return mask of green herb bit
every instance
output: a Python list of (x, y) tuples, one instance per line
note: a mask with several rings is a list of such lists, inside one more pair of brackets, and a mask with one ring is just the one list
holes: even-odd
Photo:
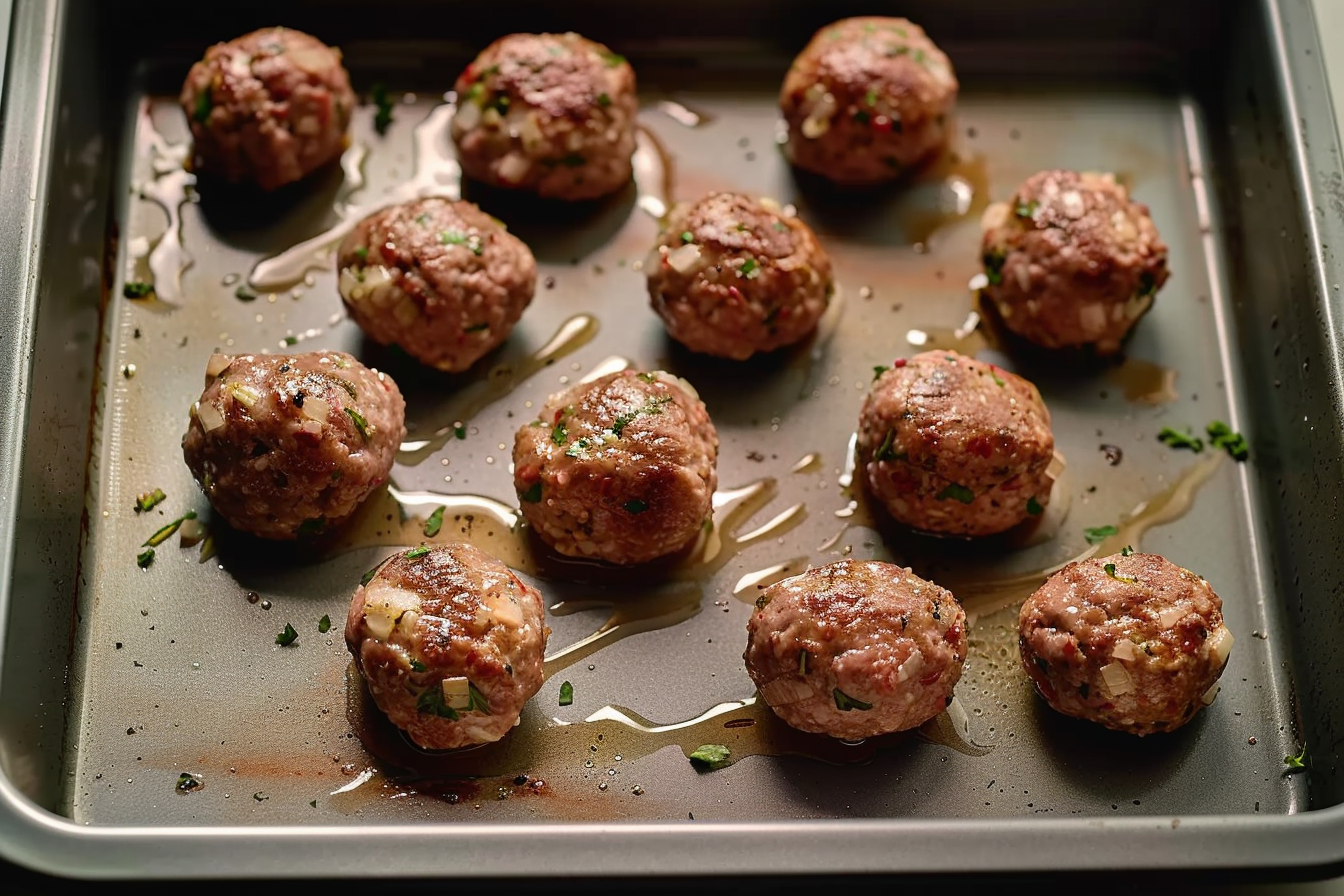
[(295, 346), (300, 340), (294, 335), (287, 335), (282, 341), (285, 347)]
[(275, 643), (283, 647), (289, 646), (296, 642), (298, 634), (297, 630), (291, 624), (287, 622), (282, 632), (276, 635)]
[(1095, 545), (1099, 544), (1109, 537), (1117, 535), (1119, 531), (1117, 527), (1113, 525), (1107, 525), (1099, 527), (1087, 528), (1084, 531), (1085, 538), (1090, 545)]
[(208, 119), (213, 107), (212, 87), (208, 84), (207, 87), (199, 94), (197, 98), (193, 116), (194, 120), (199, 123), (203, 123)]
[(570, 706), (574, 701), (574, 686), (565, 680), (560, 683), (560, 706)]
[(753, 258), (747, 258), (739, 268), (739, 275), (753, 280), (755, 276), (759, 276), (759, 272), (760, 264)]
[(568, 435), (567, 428), (562, 421), (553, 428), (551, 436), (552, 442), (557, 446), (562, 446), (567, 443)]
[(636, 375), (641, 380), (646, 383), (651, 384), (657, 382), (658, 378), (654, 373), (648, 372), (642, 372)]
[(371, 90), (372, 99), (377, 108), (374, 120), (374, 127), (379, 135), (384, 135), (393, 119), (392, 111), (394, 104), (384, 84), (374, 84)]
[(623, 64), (627, 61), (625, 57), (613, 52), (607, 51), (600, 54), (608, 67), (617, 67)]
[(327, 633), (331, 627), (331, 620), (329, 614), (324, 614), (319, 621), (317, 628), (320, 633)]
[(696, 748), (688, 757), (693, 764), (701, 765), (711, 770), (719, 770), (732, 764), (730, 760), (731, 752), (727, 746), (719, 744), (704, 744)]
[(1001, 250), (984, 253), (982, 260), (986, 272), (987, 282), (991, 285), (1000, 285), (1003, 281), (1002, 270), (1006, 260), (1006, 253)]
[(1103, 568), (1107, 575), (1115, 580), (1127, 583), (1134, 584), (1138, 582), (1137, 578), (1117, 573), (1115, 563), (1106, 563)]
[(1286, 767), (1285, 774), (1306, 769), (1307, 755), (1307, 746), (1305, 741), (1300, 752), (1295, 756), (1285, 756), (1284, 761)]
[(444, 702), (441, 682), (435, 682), (417, 697), (417, 708), (419, 712), (456, 721), (460, 718), (458, 712)]
[(1134, 551), (1132, 546), (1127, 545), (1121, 549), (1120, 553), (1122, 557), (1128, 557), (1133, 555)]
[(633, 499), (624, 503), (623, 507), (625, 511), (633, 515), (638, 515), (648, 510), (649, 505), (641, 499)]
[(425, 556), (430, 553), (429, 546), (422, 545), (405, 552), (403, 556), (407, 559), (416, 559)]
[(179, 793), (190, 793), (202, 788), (204, 784), (202, 780), (198, 775), (187, 772), (182, 772), (178, 777), (175, 788)]
[(875, 455), (875, 461), (880, 462), (898, 459), (898, 456), (893, 449), (895, 436), (894, 429), (889, 429), (884, 440)]
[(1186, 433), (1182, 433), (1170, 427), (1165, 427), (1158, 433), (1158, 440), (1171, 447), (1179, 449), (1188, 449), (1196, 453), (1202, 452), (1204, 445), (1202, 440)]
[(415, 672), (424, 672), (428, 668), (420, 661), (412, 658), (409, 662), (410, 664), (410, 668)]
[(309, 802), (310, 807), (315, 808), (317, 807), (317, 799), (316, 801), (315, 799)]
[(604, 92), (598, 95), (596, 99), (597, 105), (600, 107), (609, 107), (612, 102), (610, 96)]
[(488, 715), (491, 713), (487, 698), (479, 691), (473, 683), (468, 681), (468, 705), (465, 711), (469, 712), (476, 711)]
[(125, 284), (123, 288), (123, 296), (129, 299), (142, 299), (150, 297), (156, 293), (153, 284), (141, 281), (132, 281)]
[(354, 250), (354, 255), (361, 261), (367, 260), (369, 251), (367, 247), (359, 247)]
[(870, 107), (874, 107), (877, 105), (878, 97), (879, 96), (877, 90), (870, 88), (865, 95), (865, 103)]
[(372, 429), (367, 422), (366, 418), (357, 410), (346, 406), (345, 410), (346, 414), (350, 416), (356, 428), (364, 439), (369, 440)]
[(1019, 201), (1015, 204), (1014, 211), (1016, 216), (1020, 218), (1028, 219), (1032, 218), (1039, 207), (1039, 203), (1034, 200), (1025, 202)]
[(1142, 298), (1150, 296), (1154, 294), (1156, 290), (1156, 280), (1152, 273), (1144, 272), (1140, 275), (1139, 284), (1138, 296)]
[(142, 546), (155, 547), (161, 544), (174, 534), (184, 521), (196, 519), (197, 513), (193, 510), (189, 510), (186, 514), (158, 529)]
[(891, 369), (885, 365), (874, 365), (873, 368), (874, 373), (873, 378), (874, 382), (882, 376), (882, 374)]
[(809, 655), (806, 649), (800, 651), (799, 657), (798, 672), (799, 676), (805, 676), (808, 672), (808, 663)]
[(136, 513), (146, 512), (150, 510), (166, 499), (165, 493), (159, 488), (152, 489), (152, 491), (140, 494), (136, 499), (134, 507)]
[(151, 547), (140, 552), (137, 556), (137, 564), (140, 569), (146, 569), (152, 564), (155, 558), (155, 549)]
[(854, 112), (854, 120), (860, 124), (868, 124), (870, 121), (870, 114), (865, 110), (859, 109)]
[(442, 527), (444, 515), (446, 507), (441, 505), (434, 510), (427, 519), (423, 527), (423, 532), (426, 537), (432, 538), (438, 535)]
[(479, 256), (483, 255), (484, 247), (479, 234), (468, 234), (454, 230), (439, 232), (439, 242), (444, 245), (463, 245), (472, 251), (474, 255)]
[(991, 366), (990, 370), (992, 378), (996, 385), (1001, 388), (1006, 387), (1006, 381), (999, 377), (995, 369)]
[(961, 503), (969, 505), (976, 499), (973, 491), (967, 487), (954, 483), (952, 483), (947, 486), (934, 497), (938, 500), (955, 500)]
[(254, 301), (258, 298), (258, 294), (248, 286), (244, 285), (239, 287), (234, 291), (235, 298), (241, 301), (248, 302)]
[(1026, 507), (1028, 514), (1032, 516), (1039, 516), (1044, 512), (1044, 508), (1034, 496), (1033, 496), (1028, 499)]
[(1217, 420), (1207, 425), (1206, 431), (1213, 446), (1223, 448), (1234, 460), (1243, 461), (1247, 459), (1249, 452), (1245, 439), (1241, 434), (1234, 431), (1225, 423)]
[(324, 516), (312, 518), (304, 520), (300, 525), (298, 531), (301, 535), (311, 536), (320, 534), (325, 528), (326, 524), (326, 520)]
[(695, 242), (694, 235), (691, 231), (687, 230), (682, 232), (680, 236), (681, 242), (684, 244), (689, 244)]
[(858, 700), (844, 693), (838, 687), (833, 690), (833, 696), (836, 706), (840, 711), (847, 712), (852, 710), (867, 711), (872, 709), (872, 704), (867, 703)]
[(454, 436), (459, 440), (465, 440), (467, 436), (467, 430), (464, 424), (458, 423), (460, 424), (455, 424), (453, 431)]
[(471, 333), (488, 331), (491, 326), (487, 323), (479, 323), (464, 328), (464, 333)]
[(542, 485), (539, 480), (533, 484), (519, 496), (521, 500), (528, 503), (539, 503), (542, 499)]

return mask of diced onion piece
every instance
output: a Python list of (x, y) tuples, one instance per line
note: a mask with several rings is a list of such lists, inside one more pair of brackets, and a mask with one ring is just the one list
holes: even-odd
[(807, 139), (817, 139), (826, 133), (831, 127), (831, 120), (838, 107), (834, 96), (826, 92), (815, 107), (801, 125), (801, 134)]
[(1010, 214), (1010, 205), (1006, 202), (994, 202), (987, 206), (981, 217), (981, 229), (985, 231), (997, 229), (1009, 220)]
[(261, 394), (256, 390), (250, 386), (240, 383), (232, 383), (228, 385), (228, 389), (234, 399), (250, 409), (255, 408), (261, 399)]
[(444, 703), (450, 708), (457, 710), (467, 709), (470, 705), (470, 683), (466, 677), (452, 677), (443, 679), (441, 685)]
[(924, 665), (924, 658), (922, 652), (918, 649), (917, 649), (898, 667), (898, 681), (903, 682), (913, 678), (918, 678)]
[(225, 420), (220, 410), (214, 405), (208, 402), (197, 404), (196, 413), (205, 433), (210, 433), (224, 426)]
[(378, 289), (394, 281), (393, 271), (382, 265), (366, 267), (363, 272), (364, 279), (363, 284), (367, 290)]
[(364, 610), (364, 617), (370, 632), (378, 639), (384, 640), (389, 636), (399, 620), (408, 612), (419, 612), (421, 606), (419, 596), (412, 592), (382, 584), (366, 588), (366, 596)]
[(1102, 676), (1104, 684), (1111, 697), (1117, 697), (1131, 692), (1135, 689), (1132, 680), (1127, 670), (1118, 663), (1112, 663), (1102, 667), (1100, 671)]
[(482, 602), (498, 624), (513, 628), (519, 628), (523, 623), (523, 616), (520, 608), (508, 595), (496, 592), (488, 594)]
[(202, 541), (207, 533), (206, 526), (198, 519), (186, 519), (181, 524), (178, 531), (181, 547), (191, 547)]
[(1085, 331), (1092, 332), (1106, 328), (1106, 315), (1104, 306), (1100, 303), (1094, 302), (1083, 305), (1078, 311), (1079, 321)]
[(308, 397), (303, 404), (302, 411), (303, 415), (309, 419), (322, 423), (327, 421), (330, 410), (330, 405), (326, 400), (313, 397)]
[(770, 197), (760, 197), (759, 204), (764, 208), (776, 214), (782, 213), (782, 207), (777, 200)]
[(492, 106), (483, 110), (481, 114), (481, 122), (488, 127), (496, 127), (502, 122), (503, 117), (497, 109)]
[(233, 360), (232, 356), (217, 353), (210, 355), (206, 368), (206, 376), (211, 379), (215, 378), (229, 366)]
[(1235, 640), (1233, 635), (1226, 626), (1221, 626), (1210, 638), (1208, 644), (1210, 654), (1220, 666), (1225, 665)]
[[(323, 423), (316, 420), (305, 420), (300, 427), (301, 431), (313, 436), (321, 437), (323, 429)], [(264, 461), (269, 458), (264, 457), (259, 460)]]
[(306, 72), (316, 74), (325, 74), (331, 69), (331, 60), (330, 51), (324, 47), (299, 44), (290, 44), (286, 49), (286, 58), (297, 67)]
[(1204, 706), (1208, 706), (1212, 704), (1216, 698), (1220, 690), (1220, 685), (1215, 683), (1201, 696), (1201, 701)]
[(669, 265), (680, 274), (685, 274), (692, 270), (699, 261), (701, 254), (700, 247), (696, 244), (692, 243), (683, 245), (668, 253), (667, 260)]
[(501, 180), (507, 183), (520, 183), (526, 175), (531, 164), (526, 157), (518, 153), (509, 153), (499, 162), (496, 173)]
[(354, 268), (346, 267), (341, 269), (338, 282), (338, 290), (341, 296), (348, 301), (357, 302), (367, 296), (367, 289), (361, 281)]
[(415, 302), (408, 297), (404, 297), (392, 310), (392, 316), (403, 327), (409, 326), (415, 322), (419, 316), (419, 310)]
[(520, 119), (517, 131), (525, 149), (529, 151), (536, 151), (545, 143), (546, 139), (540, 127), (535, 113), (530, 111)]
[(466, 101), (458, 105), (454, 123), (455, 127), (464, 130), (474, 129), (481, 122), (481, 105), (474, 101)]
[(395, 619), (381, 612), (373, 613), (366, 607), (365, 622), (370, 633), (379, 640), (386, 640), (395, 625)]
[(761, 695), (769, 705), (776, 707), (795, 703), (814, 697), (814, 691), (807, 683), (796, 678), (785, 676), (773, 680), (764, 684), (760, 689)]
[(1138, 654), (1135, 644), (1127, 638), (1120, 638), (1115, 644), (1112, 651), (1112, 658), (1123, 661), (1131, 661), (1137, 658)]
[(1178, 606), (1164, 608), (1159, 614), (1159, 622), (1163, 628), (1169, 629), (1187, 615), (1186, 610)]
[(1150, 292), (1142, 295), (1137, 293), (1130, 297), (1123, 306), (1123, 315), (1127, 320), (1134, 321), (1143, 315), (1153, 303), (1154, 294)]
[(396, 623), (397, 627), (406, 632), (413, 632), (420, 615), (416, 610), (407, 610)]

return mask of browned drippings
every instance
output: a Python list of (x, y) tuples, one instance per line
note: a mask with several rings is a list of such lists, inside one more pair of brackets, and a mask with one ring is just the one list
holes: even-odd
[(581, 313), (568, 318), (541, 348), (516, 363), (495, 365), (481, 380), (457, 390), (445, 416), (449, 420), (436, 428), (428, 438), (406, 440), (401, 446), (397, 459), (400, 464), (412, 466), (422, 463), (460, 433), (462, 427), (488, 406), (505, 397), (530, 377), (587, 344), (597, 335), (599, 328), (597, 318)]
[(638, 194), (637, 203), (641, 210), (660, 223), (665, 220), (676, 200), (675, 187), (676, 168), (673, 158), (662, 141), (653, 130), (641, 125), (636, 127), (636, 149), (632, 161)]
[[(924, 200), (908, 210), (902, 217), (906, 240), (915, 245), (924, 244), (942, 228), (962, 220), (978, 217), (988, 205), (990, 187), (985, 157), (981, 155), (965, 156), (955, 150), (947, 150), (914, 176), (910, 189), (910, 194)], [(930, 184), (936, 187), (932, 197), (926, 199), (921, 195)]]
[(1108, 382), (1120, 386), (1127, 401), (1156, 405), (1176, 401), (1179, 396), (1176, 390), (1177, 371), (1142, 359), (1127, 358), (1123, 363), (1108, 370), (1106, 376)]

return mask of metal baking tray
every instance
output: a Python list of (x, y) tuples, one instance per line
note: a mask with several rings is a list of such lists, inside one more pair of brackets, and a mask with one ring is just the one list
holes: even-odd
[[(568, 876), (1319, 867), (1343, 859), (1344, 569), (1337, 561), (1341, 442), (1340, 296), (1344, 174), (1310, 7), (1305, 1), (902, 3), (950, 53), (962, 82), (953, 152), (900, 188), (840, 197), (792, 175), (777, 150), (775, 93), (788, 61), (817, 26), (872, 5), (689, 1), (672, 10), (627, 3), (511, 4), (508, 16), (468, 3), (287, 3), (284, 21), (342, 47), (359, 92), (383, 82), (399, 100), (386, 136), (374, 133), (372, 105), (360, 107), (344, 165), (270, 198), (193, 184), (180, 165), (186, 128), (174, 98), (186, 69), (208, 44), (274, 21), (275, 6), (247, 0), (184, 17), (179, 4), (17, 3), (10, 36), (0, 166), (2, 254), (0, 468), (0, 855), (48, 873), (87, 876)], [(916, 539), (881, 524), (847, 482), (848, 442), (873, 366), (928, 345), (966, 344), (981, 209), (1039, 168), (1115, 170), (1148, 205), (1171, 250), (1173, 276), (1118, 364), (1080, 367), (986, 344), (980, 350), (1037, 381), (1052, 411), (1065, 470), (1048, 517), (1036, 531), (977, 545)], [(543, 286), (509, 343), (466, 375), (434, 375), (368, 343), (342, 314), (329, 259), (307, 249), (265, 262), (354, 215), (417, 190), (457, 192), (442, 96), (463, 64), (495, 35), (513, 30), (578, 30), (609, 43), (636, 65), (644, 108), (636, 186), (605, 204), (563, 209), (465, 189), (534, 248)], [(260, 544), (213, 524), (215, 556), (169, 542), (144, 572), (134, 562), (139, 544), (164, 521), (206, 505), (181, 460), (179, 437), (211, 351), (278, 351), (289, 343), (349, 350), (395, 375), (408, 399), (411, 434), (386, 492), (333, 540), (312, 549)], [(625, 364), (672, 369), (699, 387), (722, 437), (716, 534), (686, 563), (632, 576), (556, 564), (517, 528), (508, 462), (513, 431), (552, 390)], [(339, 630), (359, 575), (397, 547), (421, 540), (420, 519), (449, 504), (442, 535), (484, 545), (539, 584), (551, 608), (550, 678), (505, 744), (454, 756), (417, 756), (366, 707)], [(949, 713), (911, 734), (852, 746), (789, 732), (756, 704), (741, 662), (745, 623), (760, 583), (844, 556), (896, 558), (953, 589), (972, 615), (970, 660)], [(1216, 702), (1178, 734), (1135, 739), (1074, 722), (1045, 710), (1016, 668), (1013, 606), (1054, 567), (1086, 550), (1083, 528), (1104, 525), (1211, 578), (1238, 640)], [(796, 204), (834, 256), (840, 297), (810, 344), (745, 364), (711, 363), (672, 347), (647, 305), (640, 266), (666, 201), (732, 188)], [(1159, 428), (1227, 420), (1250, 440), (1250, 462), (1173, 451), (1154, 439)], [(698, 773), (684, 753), (703, 742), (728, 743), (739, 761), (723, 771)], [(158, 301), (124, 299), (122, 283), (154, 277)], [(133, 497), (158, 486), (169, 499), (137, 517)], [(242, 302), (239, 284), (289, 271)], [(176, 792), (181, 773), (199, 774), (204, 789)], [(1283, 774), (1305, 741), (1310, 769)], [(273, 643), (287, 622), (301, 633), (293, 647)], [(560, 681), (574, 683), (574, 705), (557, 706)]]

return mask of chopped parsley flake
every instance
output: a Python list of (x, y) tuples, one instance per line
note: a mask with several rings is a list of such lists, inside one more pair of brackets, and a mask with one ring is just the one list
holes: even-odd
[(430, 553), (429, 546), (422, 545), (405, 552), (403, 556), (407, 559), (416, 559), (425, 556)]
[(1299, 753), (1295, 756), (1285, 756), (1284, 761), (1286, 767), (1285, 774), (1306, 769), (1307, 755), (1307, 745), (1304, 743)]
[(474, 684), (468, 681), (468, 706), (466, 712), (477, 711), (488, 715), (491, 711), (486, 697), (478, 690)]
[(248, 286), (244, 285), (239, 287), (234, 291), (235, 298), (241, 301), (248, 302), (254, 301), (258, 298), (258, 294)]
[(1145, 272), (1140, 275), (1138, 297), (1145, 297), (1153, 295), (1156, 290), (1156, 280), (1152, 273)]
[(190, 510), (185, 514), (160, 528), (143, 543), (141, 547), (156, 547), (164, 542), (176, 532), (183, 522), (196, 519), (197, 514), (194, 510)]
[(149, 283), (141, 281), (133, 281), (125, 284), (123, 288), (123, 296), (129, 299), (142, 299), (147, 298), (155, 294), (155, 290), (153, 285)]
[(759, 263), (753, 258), (747, 258), (739, 268), (739, 275), (751, 279), (759, 275)]
[(471, 333), (488, 331), (491, 326), (487, 323), (478, 323), (464, 328), (464, 333)]
[(1003, 281), (1002, 271), (1006, 258), (1006, 253), (1000, 250), (985, 253), (982, 259), (986, 274), (987, 282), (991, 285), (1000, 285)]
[(1122, 557), (1128, 557), (1133, 555), (1134, 550), (1131, 546), (1127, 545), (1121, 549), (1120, 553)]
[(295, 643), (298, 637), (298, 632), (291, 624), (287, 622), (282, 632), (276, 635), (275, 643), (283, 647), (289, 646)]
[(589, 459), (588, 450), (591, 444), (588, 439), (581, 439), (571, 444), (564, 452), (567, 457), (578, 459)]
[(283, 344), (287, 347), (295, 345), (300, 341), (296, 336), (292, 335), (288, 335), (282, 340)]
[(1034, 495), (1028, 499), (1026, 507), (1028, 514), (1032, 516), (1039, 516), (1044, 512), (1044, 508), (1037, 500)]
[(600, 54), (608, 67), (617, 67), (626, 62), (626, 58), (619, 54), (608, 51)]
[(645, 405), (633, 411), (618, 416), (611, 426), (610, 430), (615, 436), (620, 437), (627, 426), (635, 420), (643, 416), (652, 415), (661, 415), (662, 407), (673, 400), (670, 395), (648, 400)]
[(1165, 427), (1158, 433), (1158, 440), (1174, 448), (1183, 449), (1188, 449), (1196, 453), (1202, 452), (1204, 445), (1202, 440), (1189, 434), (1180, 432), (1170, 427)]
[(872, 709), (872, 704), (863, 702), (851, 697), (843, 692), (838, 687), (833, 690), (833, 696), (836, 706), (840, 711), (847, 712), (852, 710), (867, 711)]
[(873, 368), (874, 373), (873, 377), (873, 381), (876, 381), (885, 372), (891, 368), (885, 365), (874, 365)]
[(965, 504), (970, 504), (976, 499), (973, 491), (967, 487), (954, 483), (952, 483), (947, 486), (934, 497), (938, 500), (955, 500)]
[(431, 538), (435, 537), (440, 532), (446, 507), (440, 506), (430, 514), (425, 523), (422, 530), (425, 536)]
[(367, 586), (372, 579), (384, 563), (380, 562), (366, 572), (361, 579), (361, 586)]
[(372, 429), (367, 422), (366, 418), (357, 410), (353, 408), (347, 407), (344, 410), (353, 422), (356, 428), (365, 440), (369, 439), (371, 434)]
[(194, 120), (199, 123), (204, 123), (209, 117), (213, 107), (212, 87), (208, 86), (198, 95), (193, 116)]
[(809, 655), (807, 650), (801, 650), (799, 656), (798, 673), (801, 677), (807, 675), (808, 671), (808, 663)]
[(484, 249), (483, 244), (479, 234), (468, 234), (454, 230), (447, 230), (439, 233), (439, 242), (444, 245), (460, 245), (465, 246), (472, 251), (475, 256), (482, 256)]
[(633, 499), (624, 503), (623, 508), (629, 513), (633, 515), (637, 515), (641, 514), (647, 510), (649, 505), (644, 501), (637, 499)]
[(366, 247), (360, 247), (354, 250), (354, 255), (361, 261), (367, 260), (369, 249)]
[(1084, 531), (1085, 538), (1090, 545), (1096, 545), (1102, 542), (1109, 537), (1117, 535), (1119, 531), (1117, 527), (1113, 525), (1106, 525), (1106, 526), (1087, 528)]
[(316, 535), (320, 533), (324, 530), (326, 523), (325, 517), (320, 516), (314, 518), (306, 519), (300, 524), (299, 533), (305, 535)]
[(900, 459), (893, 449), (895, 435), (894, 430), (889, 430), (884, 440), (875, 455), (875, 460), (878, 462)]
[(419, 712), (457, 721), (459, 717), (457, 711), (447, 705), (444, 701), (441, 683), (436, 682), (421, 693), (417, 699), (417, 708)]
[(467, 436), (467, 430), (464, 424), (456, 424), (453, 431), (456, 438), (460, 440), (465, 440)]
[(152, 564), (155, 558), (155, 549), (151, 547), (140, 552), (137, 556), (137, 564), (140, 569), (146, 569)]
[(204, 787), (204, 783), (200, 776), (189, 772), (183, 772), (178, 777), (175, 788), (179, 793), (191, 793)]
[(994, 368), (991, 366), (990, 373), (991, 371), (991, 376), (996, 385), (1002, 388), (1006, 386), (1006, 382), (1002, 378), (998, 376)]
[(1108, 576), (1118, 581), (1135, 584), (1139, 581), (1135, 577), (1116, 573), (1116, 565), (1113, 563), (1106, 563), (1103, 568)]
[(529, 488), (520, 495), (521, 500), (528, 503), (539, 503), (542, 498), (542, 485), (540, 481), (536, 481)]
[(1248, 448), (1244, 437), (1239, 433), (1232, 431), (1228, 425), (1220, 421), (1214, 421), (1207, 425), (1206, 430), (1211, 444), (1215, 447), (1223, 448), (1235, 461), (1245, 461), (1248, 456)]
[(558, 703), (559, 706), (568, 706), (573, 704), (573, 687), (571, 682), (567, 680), (560, 684)]
[(329, 614), (324, 614), (319, 621), (317, 626), (319, 633), (327, 633), (331, 627), (331, 620)]
[(597, 105), (601, 107), (606, 107), (610, 106), (612, 102), (610, 96), (604, 92), (598, 95), (596, 99)]
[(688, 230), (682, 232), (680, 236), (681, 242), (684, 244), (689, 244), (694, 242), (694, 234)]
[(657, 381), (657, 377), (654, 373), (648, 372), (642, 372), (637, 375), (638, 378), (647, 383), (651, 384)]
[(563, 421), (556, 424), (552, 431), (551, 438), (553, 443), (557, 446), (562, 446), (567, 442), (568, 436), (567, 428)]
[(1017, 217), (1027, 219), (1032, 218), (1039, 207), (1039, 203), (1034, 200), (1025, 202), (1019, 201), (1015, 204), (1014, 212)]
[(167, 498), (162, 489), (156, 488), (149, 492), (143, 493), (137, 497), (134, 507), (136, 513), (147, 512)]
[(384, 135), (393, 119), (392, 111), (394, 104), (384, 84), (374, 84), (371, 90), (371, 97), (377, 108), (374, 120), (374, 127), (379, 135)]
[(704, 744), (696, 748), (688, 757), (693, 764), (704, 766), (711, 770), (719, 770), (732, 764), (730, 760), (731, 751), (727, 746), (719, 744)]
[(865, 103), (870, 107), (875, 107), (878, 100), (878, 92), (874, 89), (869, 88), (865, 95)]
[(412, 658), (409, 662), (411, 670), (415, 672), (424, 672), (427, 668), (423, 663), (418, 660)]

